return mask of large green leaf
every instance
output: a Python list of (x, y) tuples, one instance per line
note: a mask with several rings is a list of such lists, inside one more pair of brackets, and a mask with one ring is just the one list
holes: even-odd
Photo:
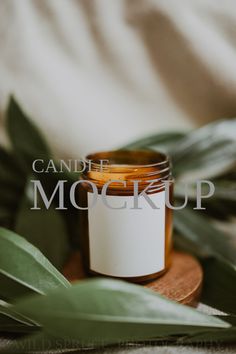
[(116, 280), (97, 279), (93, 280), (87, 280), (78, 282), (68, 289), (61, 288), (51, 292), (45, 296), (32, 296), (18, 301), (12, 309), (19, 312), (32, 319), (43, 326), (45, 332), (56, 337), (79, 341), (82, 345), (95, 344), (104, 344), (119, 343), (120, 341), (139, 340), (176, 334), (187, 333), (194, 333), (200, 329), (221, 328), (228, 328), (229, 324), (210, 316), (205, 315), (196, 310), (173, 302), (148, 289)]
[[(36, 352), (42, 353), (50, 351), (62, 350), (69, 351), (73, 349), (81, 353), (84, 348), (78, 340), (69, 340), (64, 338), (60, 338), (46, 334), (43, 330), (38, 333), (29, 335), (29, 336), (22, 338), (0, 349), (0, 353), (5, 354), (19, 353), (22, 354), (22, 350), (24, 350), (24, 354), (33, 352), (38, 353)], [(145, 346), (145, 342), (148, 341), (148, 345), (152, 344), (154, 345), (178, 344), (184, 345), (187, 344), (202, 344), (200, 343), (215, 345), (219, 345), (219, 343), (226, 343), (235, 342), (235, 317), (232, 321), (232, 316), (222, 316), (221, 318), (226, 322), (232, 324), (232, 327), (225, 329), (216, 329), (206, 330), (203, 332), (199, 332), (182, 336), (168, 336), (156, 338), (139, 340), (134, 343)], [(93, 343), (90, 343), (86, 349), (93, 349), (94, 347)], [(201, 337), (204, 340), (201, 342)], [(133, 342), (129, 342), (128, 345), (132, 343)], [(105, 350), (108, 352), (109, 349)], [(122, 342), (123, 346), (124, 342)]]
[(23, 238), (12, 232), (4, 228), (0, 228), (0, 281), (1, 285), (0, 290), (0, 297), (4, 299), (15, 299), (20, 296), (30, 293), (46, 294), (50, 290), (59, 286), (69, 287), (69, 283), (60, 272), (58, 272), (39, 250), (32, 245)]
[(21, 158), (27, 165), (35, 159), (47, 159), (51, 154), (48, 146), (46, 142), (36, 126), (27, 116), (22, 110), (12, 95), (8, 104), (7, 113), (7, 118), (6, 123), (7, 129), (12, 145), (14, 149)]

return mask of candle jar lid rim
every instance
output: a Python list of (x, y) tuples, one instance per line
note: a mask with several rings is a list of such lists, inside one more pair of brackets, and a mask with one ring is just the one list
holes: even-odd
[[(169, 156), (162, 152), (151, 150), (142, 150), (118, 150), (104, 151), (92, 153), (87, 155), (84, 160), (86, 164), (90, 163), (90, 167), (96, 169), (101, 167), (101, 161), (114, 161), (108, 164), (104, 163), (103, 165), (104, 167), (115, 168), (133, 168), (131, 169), (140, 168), (156, 168), (165, 166), (166, 167), (170, 165), (170, 160)], [(143, 163), (135, 163), (135, 159), (138, 159), (138, 161), (143, 160)], [(123, 158), (123, 162), (121, 162)]]

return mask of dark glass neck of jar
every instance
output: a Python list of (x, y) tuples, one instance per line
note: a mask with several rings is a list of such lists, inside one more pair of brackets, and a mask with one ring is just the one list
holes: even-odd
[[(124, 190), (124, 186), (118, 181), (125, 181), (126, 185), (125, 189), (133, 189), (134, 180), (139, 182), (139, 189), (140, 191), (146, 188), (153, 181), (152, 186), (148, 190), (149, 193), (153, 193), (157, 190), (163, 189), (164, 185), (164, 181), (169, 180), (171, 176), (170, 161), (166, 155), (162, 153), (150, 150), (137, 150), (133, 151), (127, 150), (118, 150), (114, 151), (107, 151), (90, 154), (85, 158), (86, 167), (81, 177), (84, 180), (89, 180), (94, 183), (95, 183), (99, 190), (106, 182), (115, 181), (109, 185), (109, 189), (117, 190)], [(103, 162), (101, 166), (101, 161)]]

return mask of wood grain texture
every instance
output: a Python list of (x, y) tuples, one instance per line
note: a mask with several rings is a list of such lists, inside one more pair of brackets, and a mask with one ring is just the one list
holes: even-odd
[(188, 254), (184, 253), (174, 252), (171, 266), (167, 273), (166, 273), (161, 277), (147, 284), (146, 287), (147, 287), (167, 297), (172, 300), (188, 305), (192, 306), (196, 306), (198, 302), (201, 290), (203, 279), (203, 274), (201, 266), (195, 258)]
[[(172, 263), (170, 268), (164, 275), (159, 278), (144, 285), (145, 287), (149, 288), (170, 299), (186, 305), (193, 306), (197, 305), (201, 290), (203, 278), (203, 274), (202, 269), (199, 263), (195, 258), (188, 254), (177, 252), (173, 252)], [(72, 282), (80, 279), (84, 279), (88, 277), (85, 273), (83, 269), (80, 253), (75, 251), (70, 258), (64, 268), (63, 274), (68, 280)]]

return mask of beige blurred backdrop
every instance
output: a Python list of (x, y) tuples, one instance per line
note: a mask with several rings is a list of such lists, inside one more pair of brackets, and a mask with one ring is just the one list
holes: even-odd
[(4, 118), (3, 114), (9, 94), (13, 93), (23, 107), (37, 123), (46, 135), (55, 151), (58, 155), (74, 158), (95, 150), (115, 148), (135, 138), (169, 129), (185, 130), (219, 118), (236, 116), (236, 0), (231, 0), (0, 0), (0, 87), (1, 137), (4, 141)]

